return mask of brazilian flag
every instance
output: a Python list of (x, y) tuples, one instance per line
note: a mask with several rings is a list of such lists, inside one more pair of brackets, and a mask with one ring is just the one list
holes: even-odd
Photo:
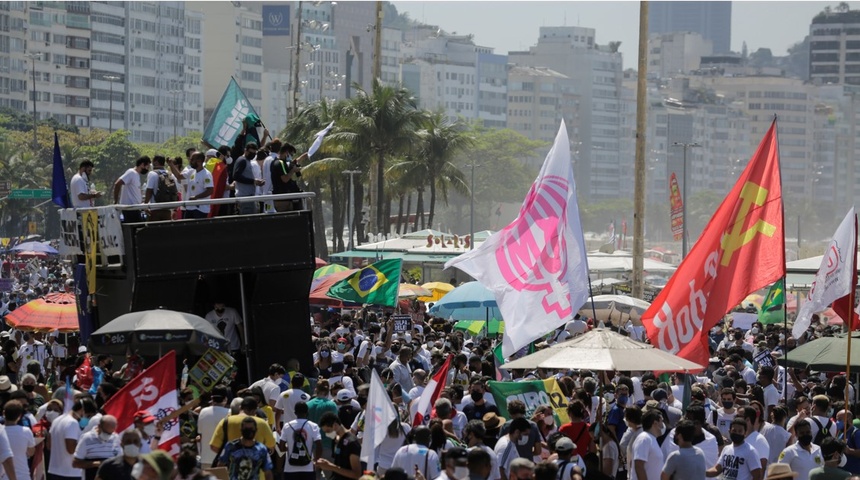
[(402, 263), (401, 259), (390, 259), (377, 262), (363, 268), (332, 286), (327, 293), (327, 296), (345, 301), (354, 303), (393, 307), (397, 306), (398, 293)]
[(759, 315), (759, 320), (762, 324), (779, 323), (784, 322), (784, 315), (783, 311), (785, 307), (785, 290), (783, 280), (781, 279), (772, 285), (764, 301), (763, 301)]

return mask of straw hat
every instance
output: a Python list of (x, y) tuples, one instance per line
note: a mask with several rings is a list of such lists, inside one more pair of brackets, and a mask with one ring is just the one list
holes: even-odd
[(795, 478), (798, 476), (798, 472), (793, 472), (788, 464), (773, 463), (768, 466), (766, 476), (767, 479), (772, 480)]

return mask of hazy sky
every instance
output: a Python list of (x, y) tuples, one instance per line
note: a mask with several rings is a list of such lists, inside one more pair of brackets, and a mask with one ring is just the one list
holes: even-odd
[[(413, 18), (459, 34), (474, 34), (476, 44), (495, 48), (495, 53), (504, 54), (511, 50), (525, 50), (536, 43), (540, 26), (575, 25), (596, 28), (596, 43), (605, 44), (611, 41), (622, 41), (621, 50), (624, 57), (624, 68), (636, 68), (639, 12), (638, 2), (580, 2), (576, 1), (554, 2), (510, 1), (394, 1), (398, 11), (407, 12)], [(836, 6), (839, 2), (735, 1), (732, 7), (732, 50), (739, 52), (745, 40), (751, 53), (761, 47), (770, 48), (774, 55), (784, 55), (788, 47), (804, 38), (808, 34), (811, 18), (828, 5)], [(860, 2), (848, 2), (852, 10), (860, 8)]]

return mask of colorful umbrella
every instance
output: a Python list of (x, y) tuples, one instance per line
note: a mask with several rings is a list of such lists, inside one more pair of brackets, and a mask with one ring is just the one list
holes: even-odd
[(343, 301), (329, 297), (326, 294), (331, 287), (336, 283), (348, 277), (358, 270), (346, 270), (329, 274), (323, 278), (318, 279), (312, 287), (309, 297), (309, 303), (312, 305), (321, 305), (339, 307), (343, 307)]
[(316, 257), (315, 260), (315, 268), (320, 268), (324, 266), (328, 265), (328, 262), (318, 257)]
[(44, 297), (31, 301), (8, 314), (5, 318), (7, 323), (16, 329), (29, 331), (33, 330), (45, 332), (56, 330), (63, 332), (79, 331), (77, 307), (75, 296), (69, 293), (52, 293)]
[(330, 265), (325, 265), (316, 269), (313, 275), (314, 280), (331, 274), (348, 270), (348, 268), (344, 266), (336, 264), (328, 264)]
[(58, 251), (49, 245), (39, 242), (25, 242), (17, 245), (10, 250), (17, 252), (23, 252), (27, 251), (38, 252), (55, 255), (58, 254)]
[(487, 333), (491, 335), (504, 334), (504, 322), (494, 319), (490, 319), (488, 328), (485, 331), (486, 322), (482, 320), (463, 320), (458, 322), (454, 325), (454, 329), (457, 330), (467, 331), (473, 335), (478, 335), (482, 333)]
[(421, 301), (428, 302), (434, 302), (439, 300), (455, 288), (453, 285), (442, 282), (430, 282), (422, 285), (422, 287), (433, 293), (429, 296), (417, 298)]
[(404, 283), (399, 285), (399, 291), (398, 296), (402, 298), (421, 297), (426, 297), (431, 295), (433, 293), (431, 291), (420, 286), (414, 284)]
[(20, 251), (15, 254), (20, 258), (41, 258), (43, 259), (48, 257), (48, 254), (44, 252), (28, 251)]

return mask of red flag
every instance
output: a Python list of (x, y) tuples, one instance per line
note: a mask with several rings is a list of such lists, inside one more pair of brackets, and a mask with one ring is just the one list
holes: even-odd
[[(176, 373), (176, 358), (175, 351), (171, 351), (128, 383), (106, 402), (103, 409), (106, 414), (114, 415), (117, 419), (117, 431), (121, 433), (133, 425), (133, 419), (136, 413), (142, 410), (146, 410), (160, 421), (178, 409)], [(177, 418), (163, 424), (164, 429), (158, 447), (166, 451), (175, 457), (179, 452), (179, 426)]]
[(412, 412), (413, 416), (413, 426), (417, 426), (423, 424), (424, 418), (431, 406), (435, 404), (446, 384), (453, 356), (451, 353), (448, 357), (438, 372), (433, 377), (424, 390), (419, 400), (413, 403), (416, 407), (416, 411)]
[[(213, 182), (213, 191), (211, 197), (212, 199), (223, 198), (226, 187), (227, 179), (227, 168), (225, 162), (218, 162), (215, 166), (212, 172)], [(212, 218), (218, 215), (220, 205), (216, 204), (212, 204), (207, 218)]]
[(84, 359), (79, 367), (76, 368), (75, 373), (78, 387), (83, 391), (88, 391), (91, 387), (94, 380), (91, 362), (91, 358), (89, 354), (86, 354)]
[(731, 309), (738, 304), (748, 295), (774, 282), (785, 274), (783, 211), (776, 124), (775, 120), (735, 185), (717, 210), (701, 236), (665, 287), (641, 317), (651, 343), (656, 347), (702, 365), (708, 365), (708, 331)]
[(851, 284), (852, 290), (850, 294), (840, 298), (832, 303), (832, 307), (835, 313), (844, 321), (847, 328), (852, 331), (860, 327), (860, 317), (856, 312), (854, 306), (855, 296), (854, 294), (858, 280), (857, 268), (856, 261), (856, 249), (858, 233), (857, 219), (855, 215), (854, 222), (854, 249), (848, 250), (855, 252), (855, 255), (850, 259), (851, 265), (851, 270), (853, 273), (853, 279)]

